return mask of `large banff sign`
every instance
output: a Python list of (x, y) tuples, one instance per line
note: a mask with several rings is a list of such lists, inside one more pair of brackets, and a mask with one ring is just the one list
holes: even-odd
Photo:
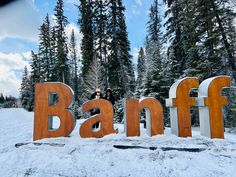
[[(204, 80), (199, 86), (199, 80), (195, 77), (187, 77), (177, 81), (171, 87), (169, 91), (169, 97), (166, 101), (166, 106), (170, 108), (171, 130), (172, 133), (180, 137), (192, 137), (191, 131), (190, 106), (199, 106), (200, 131), (201, 135), (211, 138), (224, 138), (224, 130), (222, 106), (227, 105), (228, 101), (226, 97), (222, 96), (221, 92), (224, 87), (230, 87), (231, 84), (229, 76), (217, 76)], [(68, 108), (73, 103), (73, 92), (70, 87), (62, 83), (37, 83), (35, 90), (35, 102), (34, 125), (34, 141), (40, 139), (67, 136), (72, 132), (75, 126), (75, 120)], [(126, 99), (124, 104), (125, 128), (126, 136), (140, 136), (140, 121), (139, 114), (142, 109), (146, 110), (147, 133), (151, 136), (163, 134), (163, 108), (159, 101), (154, 98), (144, 98), (142, 99)], [(87, 138), (92, 137), (99, 138), (112, 133), (118, 133), (118, 130), (115, 130), (113, 126), (113, 108), (111, 103), (104, 99), (94, 99), (83, 104), (82, 112), (87, 112), (93, 108), (97, 108), (100, 110), (100, 114), (95, 115), (83, 122), (79, 130), (81, 138)], [(54, 130), (50, 129), (49, 117), (56, 116), (60, 119), (60, 125), (58, 129)], [(198, 98), (190, 97), (190, 89), (198, 89)], [(56, 94), (58, 99), (56, 104), (50, 104), (50, 95)], [(100, 129), (97, 131), (93, 131), (92, 127), (96, 122), (100, 122)]]

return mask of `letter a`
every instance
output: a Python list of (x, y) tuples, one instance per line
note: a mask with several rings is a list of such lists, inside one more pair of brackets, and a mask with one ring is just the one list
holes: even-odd
[(180, 137), (185, 137), (192, 136), (191, 129), (190, 107), (191, 106), (197, 105), (196, 104), (195, 98), (190, 98), (190, 90), (193, 88), (198, 88), (199, 84), (198, 78), (194, 77), (187, 77), (180, 80), (179, 80), (172, 85), (169, 91), (169, 99), (166, 99), (166, 106), (171, 108), (170, 109), (171, 129), (171, 133), (176, 135)]
[(198, 98), (199, 113), (200, 121), (200, 131), (201, 135), (211, 138), (219, 138), (223, 139), (224, 137), (224, 126), (222, 113), (222, 105), (227, 105), (228, 101), (226, 97), (221, 97), (221, 92), (223, 87), (230, 87), (231, 83), (230, 82), (230, 77), (228, 76), (217, 76), (205, 80), (201, 83), (199, 87)]
[[(92, 138), (90, 137), (100, 138), (106, 135), (114, 133), (118, 133), (118, 130), (114, 130), (113, 125), (113, 108), (112, 104), (108, 101), (104, 99), (94, 99), (92, 100), (87, 102), (83, 104), (83, 112), (86, 112), (92, 109), (93, 108), (98, 108), (100, 111), (100, 113), (91, 117), (82, 124), (80, 128), (80, 136), (83, 138)], [(92, 127), (96, 122), (100, 122), (101, 123), (101, 127), (99, 131), (92, 131)]]
[[(66, 85), (62, 83), (37, 83), (35, 87), (35, 102), (34, 125), (34, 141), (40, 139), (47, 138), (64, 136), (68, 136), (73, 130), (75, 125), (75, 121), (73, 116), (67, 109), (70, 104), (71, 104), (73, 96), (73, 93), (69, 86)], [(54, 130), (49, 130), (49, 117), (51, 116), (55, 116), (59, 117), (60, 121), (60, 126), (58, 129)], [(58, 101), (59, 102), (54, 105), (49, 105), (49, 94), (53, 94), (51, 93), (56, 93), (58, 97)]]

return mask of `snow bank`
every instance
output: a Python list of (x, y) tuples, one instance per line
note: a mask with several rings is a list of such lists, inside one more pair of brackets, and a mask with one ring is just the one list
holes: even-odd
[[(225, 140), (212, 140), (199, 135), (199, 128), (193, 128), (193, 138), (179, 138), (170, 134), (170, 129), (167, 127), (163, 136), (148, 137), (145, 129), (141, 128), (141, 137), (137, 137), (127, 138), (124, 133), (123, 125), (116, 124), (115, 127), (119, 128), (120, 133), (116, 135), (111, 135), (98, 139), (93, 138), (87, 139), (80, 138), (79, 133), (79, 126), (83, 120), (78, 121), (75, 129), (69, 138), (63, 138), (45, 139), (36, 142), (39, 143), (46, 143), (41, 145), (32, 143), (33, 135), (33, 113), (29, 113), (21, 109), (0, 109), (0, 138), (1, 142), (0, 147), (0, 176), (5, 177), (23, 176), (50, 177), (73, 177), (77, 176), (100, 177), (106, 176), (119, 177), (131, 176), (138, 177), (175, 177), (179, 176), (198, 177), (215, 177), (219, 176), (230, 177), (235, 176), (236, 158), (236, 134), (225, 133)], [(127, 149), (123, 150), (114, 148), (113, 145), (126, 145), (150, 147), (157, 147), (157, 150), (141, 149)], [(191, 152), (174, 150), (164, 151), (162, 147), (187, 148), (201, 148), (206, 149), (200, 152)], [(16, 148), (16, 143), (30, 143)]]

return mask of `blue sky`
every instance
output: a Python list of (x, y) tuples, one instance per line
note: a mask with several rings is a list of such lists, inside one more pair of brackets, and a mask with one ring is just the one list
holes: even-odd
[[(37, 53), (38, 30), (47, 13), (48, 13), (53, 20), (53, 10), (57, 0), (18, 0), (6, 6), (0, 7), (0, 57), (0, 93), (7, 95), (19, 96), (19, 90), (22, 74), (22, 70), (26, 64), (29, 68), (30, 56), (30, 51), (33, 50)], [(136, 62), (138, 49), (143, 45), (146, 33), (146, 25), (148, 18), (148, 11), (153, 0), (123, 0), (126, 8), (126, 20), (129, 39), (131, 43), (131, 53), (134, 58), (134, 62)], [(67, 16), (70, 24), (66, 28), (68, 36), (73, 28), (74, 29), (79, 43), (81, 36), (77, 23), (78, 15), (78, 11), (74, 4), (78, 4), (79, 0), (64, 0), (65, 8), (64, 7), (65, 16)]]

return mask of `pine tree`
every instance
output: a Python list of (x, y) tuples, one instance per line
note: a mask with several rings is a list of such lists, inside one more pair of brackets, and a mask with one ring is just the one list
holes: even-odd
[(50, 25), (49, 16), (48, 13), (43, 23), (40, 27), (39, 43), (39, 47), (38, 58), (40, 61), (40, 71), (41, 81), (52, 81), (51, 76), (52, 78), (52, 68), (51, 70), (52, 64), (52, 59), (51, 40), (51, 36), (50, 32), (51, 28)]
[(42, 64), (40, 59), (39, 58), (37, 54), (35, 54), (32, 50), (31, 52), (32, 62), (30, 63), (31, 71), (28, 82), (29, 84), (29, 91), (31, 95), (30, 99), (28, 100), (30, 109), (33, 110), (34, 108), (34, 98), (35, 88), (35, 84), (42, 81), (43, 80), (41, 72), (41, 64)]
[(28, 73), (28, 70), (26, 66), (25, 66), (23, 75), (22, 77), (22, 81), (20, 91), (20, 96), (21, 104), (23, 108), (29, 111), (32, 111), (30, 103), (30, 98), (31, 100), (32, 94), (30, 88), (30, 81)]
[(0, 104), (3, 104), (5, 100), (5, 99), (2, 93), (0, 95)]
[(30, 65), (31, 67), (31, 74), (30, 74), (34, 83), (40, 82), (41, 72), (41, 63), (39, 59), (37, 54), (34, 53), (34, 51), (31, 51), (31, 53), (32, 61)]
[[(81, 71), (82, 71), (80, 79), (81, 83), (80, 86), (81, 93), (81, 97), (82, 101), (86, 101), (90, 99), (90, 95), (94, 92), (93, 87), (90, 87), (89, 80), (86, 79), (90, 78), (91, 69), (91, 65), (95, 58), (94, 45), (94, 19), (93, 8), (94, 2), (90, 0), (80, 0), (80, 4), (78, 7), (80, 13), (80, 17), (78, 20), (78, 24), (80, 25), (80, 29), (83, 36), (81, 43), (82, 64), (82, 66)], [(89, 91), (93, 91), (91, 92), (89, 94)]]
[(181, 25), (183, 17), (186, 14), (182, 14), (182, 8), (180, 0), (165, 0), (165, 1), (168, 5), (169, 8), (166, 13), (166, 17), (169, 17), (166, 23), (165, 23), (167, 30), (166, 37), (170, 40), (171, 44), (169, 47), (168, 52), (168, 57), (172, 59), (171, 66), (171, 77), (175, 80), (180, 78), (183, 76), (185, 67), (186, 67), (186, 53), (183, 46), (185, 38), (184, 39), (184, 34), (183, 30), (185, 27)]
[(71, 62), (72, 79), (73, 83), (74, 97), (74, 99), (77, 103), (78, 101), (78, 54), (77, 54), (78, 52), (76, 46), (77, 48), (77, 45), (75, 37), (74, 31), (73, 29), (71, 35), (70, 39), (69, 50)]
[(164, 105), (164, 96), (163, 94), (165, 93), (163, 87), (165, 84), (163, 81), (164, 76), (162, 74), (162, 59), (161, 52), (162, 48), (161, 43), (161, 23), (160, 25), (161, 20), (159, 16), (158, 4), (158, 0), (155, 0), (153, 4), (151, 5), (150, 9), (148, 25), (148, 34), (146, 44), (146, 62), (147, 60), (146, 70), (145, 81), (143, 93), (144, 96), (153, 96), (160, 100)]
[(67, 56), (68, 52), (67, 43), (66, 44), (67, 38), (65, 32), (65, 27), (68, 23), (67, 18), (68, 17), (64, 16), (64, 12), (63, 7), (64, 7), (63, 0), (57, 0), (56, 6), (54, 10), (56, 19), (55, 33), (56, 35), (56, 66), (57, 76), (58, 76), (57, 80), (64, 83), (68, 85), (70, 85), (70, 74), (68, 58)]
[(102, 72), (101, 71), (102, 74), (100, 79), (102, 84), (101, 89), (105, 91), (108, 87), (108, 74), (107, 61), (108, 63), (107, 56), (107, 46), (108, 40), (107, 42), (108, 36), (107, 27), (108, 25), (107, 18), (107, 11), (106, 13), (107, 7), (107, 1), (102, 0), (98, 0), (94, 2), (93, 14), (94, 20), (94, 51), (97, 59), (100, 64)]
[(85, 78), (89, 70), (89, 67), (92, 61), (93, 61), (94, 51), (94, 41), (93, 22), (92, 5), (92, 1), (90, 0), (80, 0), (80, 5), (78, 6), (80, 13), (80, 17), (78, 21), (79, 25), (80, 25), (80, 29), (83, 35), (83, 37), (81, 43), (82, 62), (82, 77)]
[(91, 94), (95, 92), (96, 88), (102, 88), (102, 83), (100, 79), (102, 74), (101, 68), (101, 64), (98, 61), (95, 55), (92, 62), (90, 65), (89, 70), (86, 76), (83, 81), (84, 81), (84, 96), (88, 99), (90, 99)]
[(209, 77), (221, 74), (225, 74), (225, 70), (231, 70), (232, 77), (235, 78), (234, 72), (235, 68), (234, 54), (232, 45), (230, 45), (230, 40), (229, 36), (233, 36), (235, 32), (235, 27), (232, 26), (232, 22), (235, 16), (234, 14), (227, 4), (227, 0), (222, 1), (218, 0), (208, 0), (204, 1), (200, 0), (195, 1), (187, 0), (173, 0), (171, 1), (165, 1), (168, 5), (169, 9), (166, 14), (170, 14), (167, 23), (167, 36), (171, 39), (172, 42), (169, 48), (169, 57), (172, 61), (172, 71), (174, 71), (173, 76), (176, 79), (187, 75), (190, 76), (198, 76), (202, 80)]
[(57, 72), (58, 74), (57, 67), (57, 51), (56, 53), (57, 49), (57, 37), (55, 28), (54, 25), (51, 29), (51, 38), (50, 42), (51, 40), (50, 44), (51, 48), (50, 49), (51, 65), (50, 70), (51, 68), (51, 73), (50, 71), (51, 76), (51, 80), (54, 81), (58, 81), (58, 79)]
[(145, 67), (145, 56), (143, 48), (141, 47), (139, 51), (138, 57), (137, 72), (136, 88), (135, 95), (138, 99), (139, 98), (141, 93), (142, 93), (143, 81), (144, 81)]
[(170, 0), (165, 2), (169, 8), (166, 14), (169, 14), (167, 22), (167, 36), (170, 40), (171, 44), (168, 49), (168, 56), (171, 62), (171, 70), (172, 78), (177, 79), (186, 76), (195, 76), (199, 77), (200, 81), (210, 77), (222, 74), (230, 74), (235, 81), (235, 64), (234, 57), (235, 59), (234, 43), (235, 27), (232, 25), (235, 15), (230, 8), (227, 0), (219, 1), (221, 0), (208, 0), (204, 1), (200, 0), (195, 1), (187, 0)]
[(125, 8), (123, 4), (122, 0), (110, 0), (108, 6), (108, 19), (109, 25), (108, 23), (109, 30), (108, 28), (109, 38), (109, 44), (108, 50), (109, 48), (108, 65), (108, 81), (109, 85), (113, 90), (115, 94), (121, 98), (129, 95), (132, 91), (133, 93), (135, 88), (134, 77), (134, 73), (132, 61), (131, 62), (132, 56), (129, 54), (130, 50), (130, 44), (128, 40), (128, 36), (126, 27), (124, 14)]

